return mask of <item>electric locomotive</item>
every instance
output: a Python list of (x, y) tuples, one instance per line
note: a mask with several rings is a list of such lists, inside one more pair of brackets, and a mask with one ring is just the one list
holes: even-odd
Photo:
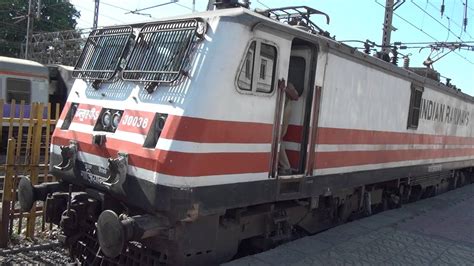
[[(73, 73), (76, 79), (52, 138), (50, 172), (61, 181), (33, 186), (26, 177), (21, 179), (19, 197), (23, 209), (29, 210), (37, 200), (46, 201), (45, 210), (48, 221), (61, 225), (67, 243), (84, 262), (207, 264), (227, 261), (246, 249), (263, 250), (292, 239), (296, 232), (315, 233), (351, 219), (380, 210), (397, 207), (404, 202), (428, 196), (465, 184), (471, 180), (474, 161), (473, 98), (425, 75), (401, 68), (336, 41), (308, 19), (311, 14), (330, 18), (322, 12), (308, 7), (292, 7), (256, 12), (239, 7), (192, 14), (150, 23), (96, 29), (90, 35)], [(287, 133), (282, 135), (283, 115), (287, 107), (284, 90), (290, 81), (298, 92), (298, 100), (291, 102)], [(283, 172), (278, 165), (280, 153), (286, 153), (292, 167)]]

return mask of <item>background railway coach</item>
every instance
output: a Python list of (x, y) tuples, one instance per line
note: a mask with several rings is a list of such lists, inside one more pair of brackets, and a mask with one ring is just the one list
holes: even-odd
[[(30, 117), (30, 113), (31, 109), (30, 104), (36, 102), (47, 103), (49, 98), (49, 73), (48, 68), (41, 64), (33, 61), (0, 56), (0, 97), (3, 101), (3, 117), (8, 117), (19, 118), (21, 111), (21, 102), (24, 101), (23, 117)], [(6, 149), (9, 133), (9, 122), (5, 121), (2, 124), (2, 137), (0, 142)], [(13, 107), (11, 103), (14, 99), (16, 103)], [(18, 129), (14, 127), (14, 132)], [(12, 125), (18, 125), (17, 122)], [(3, 148), (2, 152), (7, 150)]]
[(10, 103), (13, 98), (19, 103), (23, 99), (27, 105), (32, 102), (37, 102), (48, 103), (49, 76), (49, 72), (47, 67), (39, 63), (33, 61), (6, 57), (0, 57), (0, 93), (1, 97), (6, 103)]
[[(47, 117), (47, 104), (51, 103), (52, 108), (51, 113), (54, 114), (60, 111), (66, 101), (68, 93), (73, 84), (72, 71), (72, 67), (60, 65), (50, 65), (46, 66), (33, 61), (0, 56), (0, 97), (3, 101), (3, 117), (7, 117), (20, 118), (23, 108), (23, 118), (30, 118), (31, 103), (41, 103), (45, 105), (44, 116)], [(8, 140), (9, 122), (4, 120), (2, 127), (3, 130), (1, 143), (5, 148)], [(13, 132), (17, 131), (18, 123), (14, 122)], [(15, 100), (15, 107), (11, 105), (12, 100)], [(23, 100), (24, 106), (20, 106)], [(56, 109), (58, 103), (59, 110)], [(24, 130), (28, 130), (25, 126)]]
[[(30, 209), (36, 200), (47, 200), (46, 218), (62, 226), (67, 242), (84, 262), (101, 261), (124, 263), (141, 261), (177, 264), (216, 263), (228, 260), (237, 254), (266, 249), (305, 233), (315, 233), (345, 221), (460, 186), (472, 179), (474, 133), (472, 125), (473, 98), (432, 79), (383, 61), (334, 40), (308, 19), (310, 15), (328, 15), (308, 7), (289, 7), (256, 13), (244, 8), (224, 9), (145, 24), (115, 27), (94, 30), (89, 37), (74, 71), (76, 81), (54, 132), (51, 149), (51, 170), (62, 182), (32, 186), (27, 178), (21, 179), (19, 198), (23, 209)], [(288, 81), (294, 84), (299, 100), (289, 102), (285, 100)], [(278, 165), (280, 153), (287, 153), (292, 168), (283, 170)], [(288, 133), (281, 133), (285, 115), (289, 117)]]

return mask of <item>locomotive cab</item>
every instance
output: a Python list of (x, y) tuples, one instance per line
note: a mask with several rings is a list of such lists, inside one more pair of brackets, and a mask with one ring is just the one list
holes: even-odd
[[(158, 190), (148, 189), (148, 183), (159, 184), (165, 187), (187, 187), (234, 183), (240, 180), (265, 180), (278, 177), (278, 153), (287, 153), (291, 163), (292, 175), (303, 176), (311, 171), (307, 162), (309, 139), (314, 107), (318, 100), (314, 93), (316, 77), (317, 43), (288, 35), (274, 36), (271, 29), (257, 25), (252, 31), (248, 30), (254, 23), (229, 16), (180, 19), (128, 27), (116, 27), (93, 31), (73, 72), (77, 80), (61, 118), (62, 122), (54, 133), (51, 158), (53, 175), (79, 186), (90, 186), (101, 191), (106, 191), (130, 204), (147, 211), (169, 211), (170, 203), (161, 201)], [(279, 80), (295, 83), (300, 98), (291, 105), (288, 134), (282, 136), (281, 127), (286, 97), (277, 86)], [(239, 56), (230, 59), (222, 55), (229, 51)], [(257, 160), (244, 156), (250, 152), (257, 152)], [(128, 198), (131, 194), (137, 197), (133, 202)]]

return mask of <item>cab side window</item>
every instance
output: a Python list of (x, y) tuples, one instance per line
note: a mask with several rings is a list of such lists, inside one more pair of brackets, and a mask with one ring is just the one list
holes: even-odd
[(424, 89), (423, 87), (415, 84), (412, 84), (411, 89), (411, 93), (408, 119), (407, 128), (412, 129), (417, 129), (419, 121), (420, 115), (421, 104), (422, 100), (422, 96)]
[(260, 70), (259, 77), (257, 87), (257, 92), (271, 93), (273, 90), (273, 85), (275, 73), (277, 52), (274, 46), (262, 43), (260, 47), (260, 52), (259, 63), (260, 67), (259, 72)]
[(241, 90), (250, 91), (252, 90), (252, 79), (255, 57), (255, 51), (256, 43), (257, 42), (253, 41), (250, 46), (246, 54), (245, 60), (239, 75), (238, 81), (238, 85)]
[(267, 44), (258, 40), (256, 41), (252, 41), (246, 54), (245, 59), (241, 67), (237, 81), (238, 88), (243, 91), (265, 93), (269, 93), (273, 92), (277, 57), (277, 50), (275, 46)]

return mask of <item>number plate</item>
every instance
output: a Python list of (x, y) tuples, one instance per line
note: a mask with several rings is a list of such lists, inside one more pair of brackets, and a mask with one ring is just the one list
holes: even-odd
[(84, 168), (81, 172), (82, 177), (87, 181), (94, 184), (101, 184), (105, 181), (107, 180), (108, 172), (106, 168), (86, 163), (84, 163)]
[(102, 184), (107, 178), (102, 176), (91, 173), (86, 171), (82, 171), (82, 174), (83, 178), (91, 183), (98, 184)]

